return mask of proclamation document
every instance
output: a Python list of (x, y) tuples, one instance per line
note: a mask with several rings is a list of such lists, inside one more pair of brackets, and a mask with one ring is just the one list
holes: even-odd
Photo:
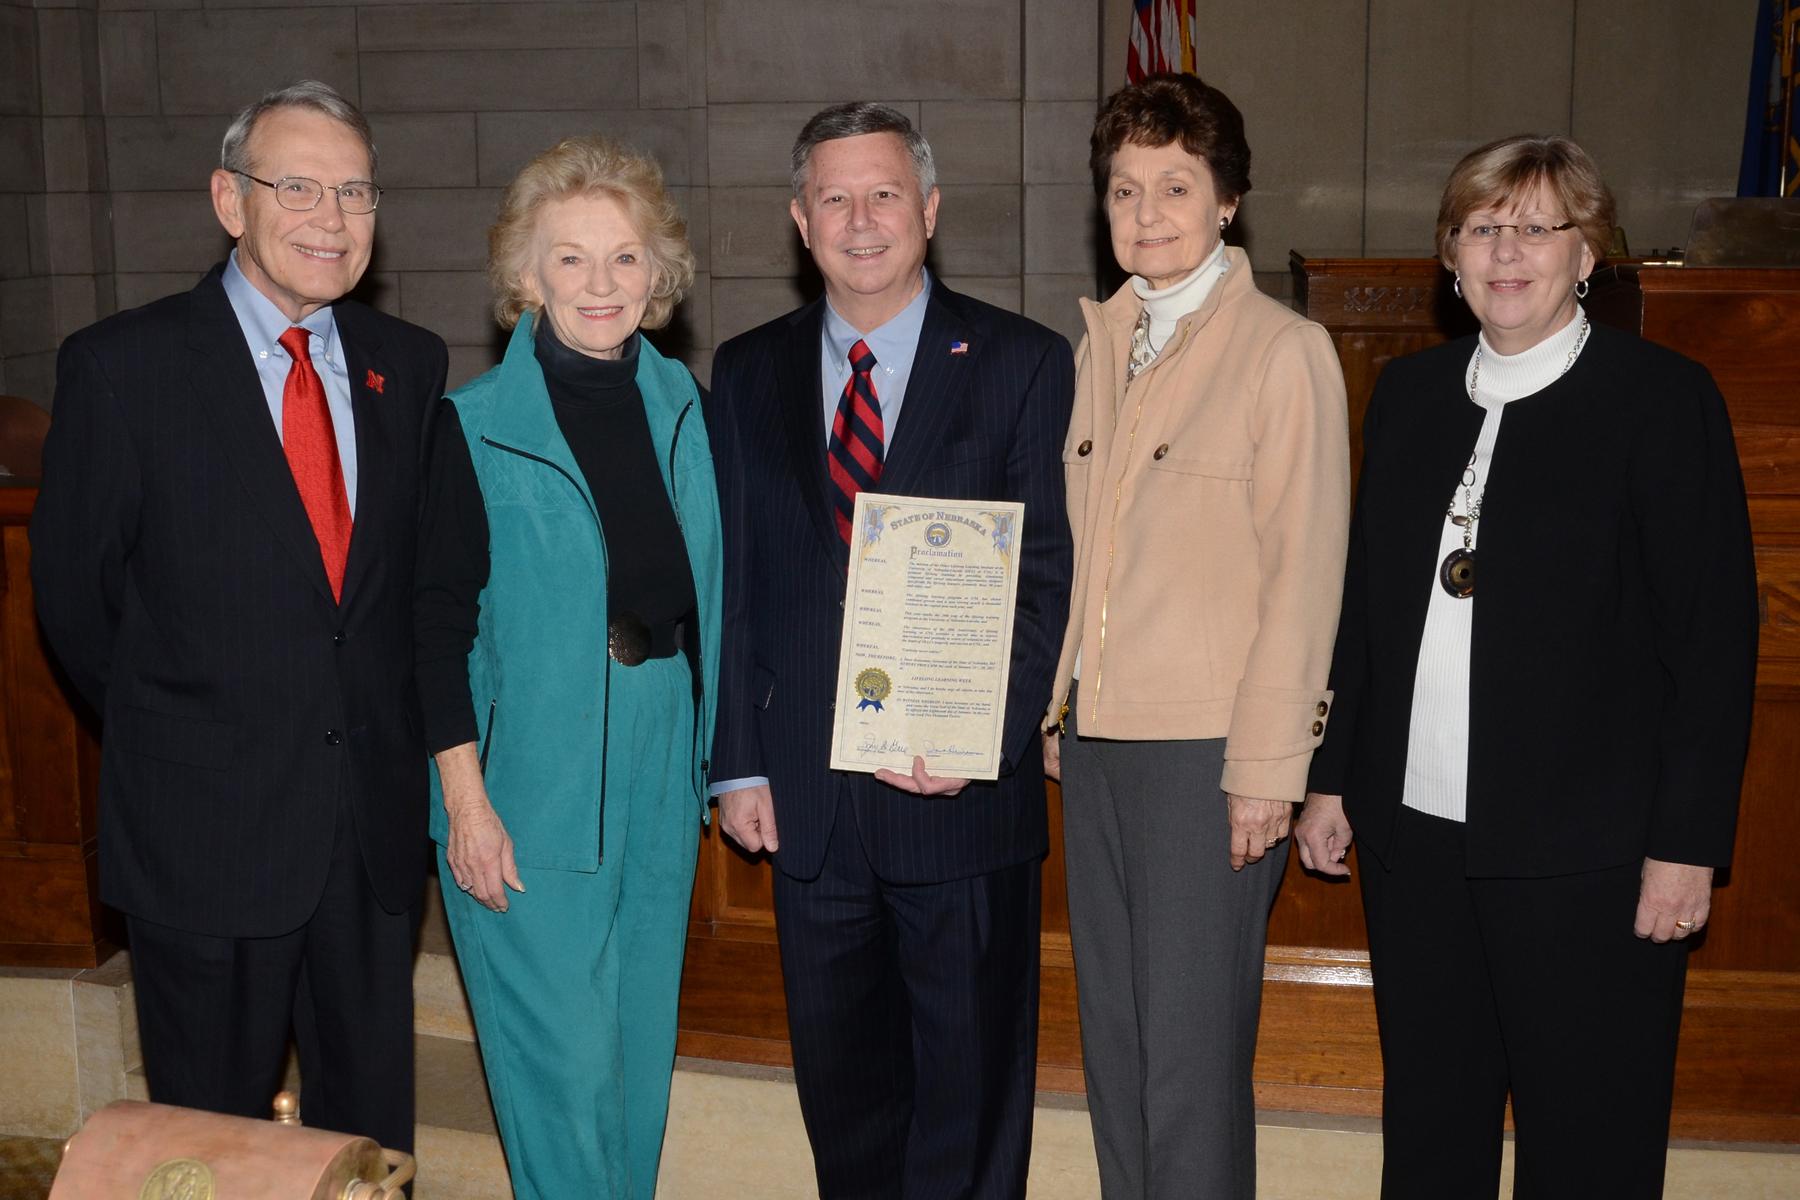
[(838, 677), (831, 768), (869, 773), (883, 767), (910, 774), (914, 755), (923, 756), (926, 770), (934, 775), (987, 780), (998, 778), (1011, 652), (1023, 503), (999, 501), (956, 501), (862, 493), (856, 497)]

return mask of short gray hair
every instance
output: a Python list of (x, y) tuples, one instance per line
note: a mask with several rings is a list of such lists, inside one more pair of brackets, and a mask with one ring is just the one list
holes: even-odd
[(368, 152), (371, 176), (376, 172), (377, 152), (370, 125), (360, 110), (339, 92), (325, 83), (308, 79), (269, 92), (239, 112), (228, 127), (221, 144), (220, 166), (223, 170), (240, 173), (238, 180), (240, 191), (247, 193), (251, 183), (240, 174), (252, 170), (247, 144), (256, 124), (266, 113), (283, 108), (301, 108), (318, 112), (343, 124), (359, 137)]
[(869, 102), (850, 102), (827, 108), (817, 113), (806, 123), (793, 146), (791, 180), (795, 197), (803, 202), (812, 150), (821, 142), (874, 133), (893, 133), (900, 136), (913, 162), (922, 198), (928, 196), (936, 184), (935, 162), (928, 142), (906, 115), (887, 105)]

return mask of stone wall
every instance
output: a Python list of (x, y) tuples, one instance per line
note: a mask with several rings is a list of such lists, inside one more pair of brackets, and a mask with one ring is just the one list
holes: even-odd
[[(837, 99), (880, 98), (916, 117), (937, 149), (945, 195), (931, 264), (954, 285), (1078, 334), (1077, 295), (1092, 294), (1109, 267), (1086, 177), (1086, 137), (1097, 98), (1122, 80), (1128, 0), (614, 0), (431, 4), (370, 0), (0, 0), (0, 388), (48, 403), (56, 341), (97, 315), (187, 286), (227, 248), (204, 193), (228, 114), (270, 86), (311, 74), (340, 88), (369, 111), (382, 151), (383, 209), (366, 299), (441, 332), (452, 347), (452, 383), (486, 368), (499, 348), (482, 271), (486, 232), (500, 189), (530, 154), (569, 132), (604, 130), (657, 154), (688, 216), (702, 270), (694, 292), (659, 341), (707, 375), (713, 345), (816, 292), (817, 284), (787, 214), (786, 149), (807, 114)], [(1571, 132), (1595, 153), (1617, 193), (1634, 250), (1680, 243), (1696, 200), (1733, 190), (1755, 0), (1527, 0), (1505, 9), (1445, 0), (1200, 0), (1200, 69), (1243, 107), (1256, 156), (1254, 188), (1237, 229), (1266, 287), (1285, 292), (1288, 249), (1315, 255), (1427, 254), (1437, 191), (1451, 162), (1478, 140), (1527, 127)]]
[(0, 0), (0, 390), (48, 403), (53, 381), (55, 348), (63, 336), (111, 310), (111, 254), (95, 11), (75, 8), (33, 9), (28, 0)]
[[(1484, 141), (1523, 131), (1573, 136), (1594, 156), (1619, 203), (1619, 218), (1634, 253), (1684, 244), (1694, 208), (1702, 198), (1735, 194), (1757, 0), (1528, 0), (1497, 6), (1465, 0), (1198, 0), (1198, 71), (1229, 94), (1243, 111), (1254, 154), (1252, 192), (1241, 213), (1241, 232), (1266, 286), (1285, 286), (1286, 255), (1430, 256), (1437, 204), (1446, 176), (1459, 157)], [(1123, 81), (1130, 0), (1104, 0), (1106, 87)]]
[[(453, 384), (489, 366), (499, 349), (484, 276), (485, 236), (500, 190), (531, 154), (570, 132), (606, 131), (656, 154), (688, 218), (702, 273), (662, 342), (707, 375), (713, 344), (792, 305), (817, 288), (787, 213), (786, 151), (805, 116), (830, 101), (873, 96), (896, 103), (921, 123), (938, 149), (946, 191), (932, 265), (957, 286), (1072, 330), (1075, 296), (1094, 290), (1095, 250), (1086, 233), (1080, 148), (1098, 91), (1099, 10), (1088, 0), (867, 0), (657, 0), (447, 5), (289, 0), (98, 0), (99, 8), (39, 9), (0, 0), (1, 52), (23, 72), (2, 84), (6, 192), (0, 210), (0, 263), (10, 312), (0, 350), (29, 357), (4, 385), (48, 402), (48, 357), (59, 337), (84, 321), (46, 321), (53, 272), (44, 269), (27, 215), (63, 211), (71, 200), (45, 194), (88, 179), (44, 181), (47, 138), (83, 134), (100, 188), (106, 262), (85, 262), (106, 281), (106, 312), (186, 287), (228, 248), (203, 191), (229, 114), (268, 87), (305, 75), (323, 79), (361, 103), (377, 132), (384, 194), (375, 255), (363, 298), (440, 332), (451, 345)], [(90, 96), (61, 81), (75, 62), (91, 69)]]

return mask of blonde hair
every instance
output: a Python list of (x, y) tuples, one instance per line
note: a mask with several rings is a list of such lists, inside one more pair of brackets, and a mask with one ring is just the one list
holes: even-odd
[(1500, 208), (1527, 198), (1541, 185), (1564, 211), (1566, 220), (1573, 222), (1598, 261), (1611, 247), (1615, 211), (1614, 200), (1591, 157), (1576, 142), (1561, 136), (1516, 135), (1491, 142), (1469, 153), (1453, 168), (1440, 201), (1436, 230), (1438, 255), (1446, 263), (1455, 264), (1456, 231), (1467, 215), (1481, 208)]
[(518, 174), (504, 192), (498, 218), (489, 231), (488, 275), (495, 295), (493, 314), (502, 327), (512, 329), (524, 313), (536, 307), (520, 281), (531, 260), (531, 247), (539, 215), (546, 204), (573, 197), (603, 195), (616, 199), (645, 243), (652, 273), (652, 287), (641, 326), (652, 330), (664, 326), (695, 277), (696, 260), (687, 238), (686, 224), (665, 187), (661, 169), (654, 159), (599, 134), (568, 138), (534, 157)]

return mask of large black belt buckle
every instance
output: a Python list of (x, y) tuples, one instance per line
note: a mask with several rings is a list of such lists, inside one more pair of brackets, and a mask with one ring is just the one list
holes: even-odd
[(641, 664), (649, 658), (653, 643), (651, 629), (645, 621), (633, 613), (627, 612), (613, 616), (609, 622), (608, 633), (608, 653), (612, 660), (624, 666), (633, 667)]

